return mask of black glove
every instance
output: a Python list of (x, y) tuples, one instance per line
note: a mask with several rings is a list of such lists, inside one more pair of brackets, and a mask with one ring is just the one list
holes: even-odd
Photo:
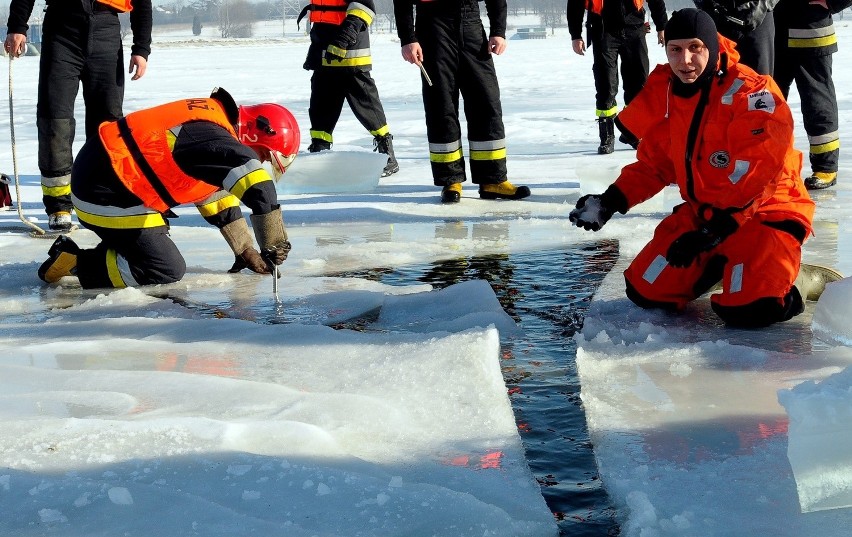
[(588, 230), (597, 231), (603, 227), (616, 211), (625, 214), (628, 210), (626, 197), (615, 185), (611, 185), (602, 195), (584, 195), (578, 201), (575, 208), (569, 215), (569, 221), (578, 227)]
[(672, 267), (683, 268), (689, 267), (701, 253), (709, 251), (720, 243), (722, 239), (703, 228), (702, 229), (685, 232), (671, 244), (666, 254), (666, 260)]
[(338, 61), (345, 59), (348, 49), (357, 43), (358, 34), (366, 24), (363, 20), (353, 15), (347, 15), (340, 27), (337, 35), (329, 44), (324, 53), (324, 57), (327, 62)]
[(330, 63), (334, 61), (341, 62), (346, 56), (347, 50), (340, 48), (333, 44), (329, 44), (324, 54), (324, 60)]
[(728, 212), (705, 204), (699, 209), (699, 214), (707, 223), (697, 230), (685, 232), (672, 243), (667, 252), (666, 259), (671, 266), (684, 268), (690, 266), (701, 253), (710, 251), (738, 229), (739, 225), (732, 215)]
[(271, 272), (268, 264), (258, 251), (252, 247), (250, 247), (240, 254), (235, 256), (235, 261), (231, 268), (227, 271), (230, 273), (238, 273), (243, 269), (247, 268), (253, 272), (260, 274), (270, 274)]
[(584, 195), (578, 201), (575, 209), (570, 212), (568, 220), (576, 226), (587, 230), (597, 231), (602, 228), (615, 212), (606, 206), (602, 200), (602, 195)]

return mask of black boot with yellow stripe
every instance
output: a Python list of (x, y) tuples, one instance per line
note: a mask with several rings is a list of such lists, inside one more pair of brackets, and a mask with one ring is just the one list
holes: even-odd
[(58, 237), (50, 248), (48, 252), (49, 259), (42, 264), (38, 270), (38, 274), (39, 278), (48, 283), (55, 283), (65, 276), (70, 276), (76, 274), (77, 262), (77, 258), (81, 248), (71, 239), (63, 235)]
[(520, 200), (531, 195), (530, 189), (526, 186), (515, 186), (507, 180), (500, 183), (494, 184), (481, 184), (479, 188), (479, 198), (488, 200), (499, 199)]

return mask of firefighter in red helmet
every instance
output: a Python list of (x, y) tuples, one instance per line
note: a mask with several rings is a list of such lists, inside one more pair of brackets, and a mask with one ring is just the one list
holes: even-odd
[[(272, 176), (261, 164), (269, 161), (276, 179), (287, 169), (298, 151), (300, 136), (297, 121), (285, 107), (270, 103), (239, 107), (227, 92), (217, 87), (209, 98), (190, 98), (135, 112), (116, 121), (102, 123), (97, 137), (89, 138), (78, 154), (71, 173), (71, 196), (81, 224), (98, 235), (102, 241), (93, 249), (80, 249), (67, 235), (57, 239), (37, 274), (49, 284), (76, 274), (83, 288), (115, 288), (177, 282), (185, 275), (186, 263), (168, 233), (172, 207), (193, 202), (205, 220), (219, 229), (236, 257), (230, 273), (247, 268), (256, 273), (268, 274), (285, 260), (290, 249)], [(258, 250), (239, 207), (241, 203), (252, 210), (251, 219)]]

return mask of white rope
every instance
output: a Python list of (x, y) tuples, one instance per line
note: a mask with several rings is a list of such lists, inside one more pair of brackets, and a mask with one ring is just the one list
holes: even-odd
[(20, 185), (16, 154), (16, 143), (14, 126), (13, 89), (12, 63), (14, 57), (12, 51), (9, 51), (9, 76), (8, 81), (9, 101), (10, 129), (13, 167), (15, 182), (15, 188), (17, 203), (17, 212), (20, 220), (26, 225), (33, 229), (33, 234), (37, 236), (46, 234), (45, 230), (25, 218), (23, 214), (20, 193)]

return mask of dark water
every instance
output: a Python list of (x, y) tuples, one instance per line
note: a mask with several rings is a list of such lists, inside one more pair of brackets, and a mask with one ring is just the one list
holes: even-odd
[(458, 258), (428, 265), (416, 265), (394, 268), (382, 268), (336, 275), (361, 277), (395, 285), (406, 285), (421, 282), (440, 288), (471, 279), (484, 279), (489, 281), (505, 311), (512, 316), (525, 332), (524, 337), (502, 340), (502, 367), (519, 430), (524, 443), (532, 472), (541, 486), (544, 497), (559, 525), (560, 535), (576, 537), (614, 536), (620, 533), (613, 508), (599, 478), (586, 426), (575, 362), (576, 346), (572, 336), (581, 326), (593, 294), (618, 258), (618, 245), (614, 240), (576, 245), (564, 250)]

